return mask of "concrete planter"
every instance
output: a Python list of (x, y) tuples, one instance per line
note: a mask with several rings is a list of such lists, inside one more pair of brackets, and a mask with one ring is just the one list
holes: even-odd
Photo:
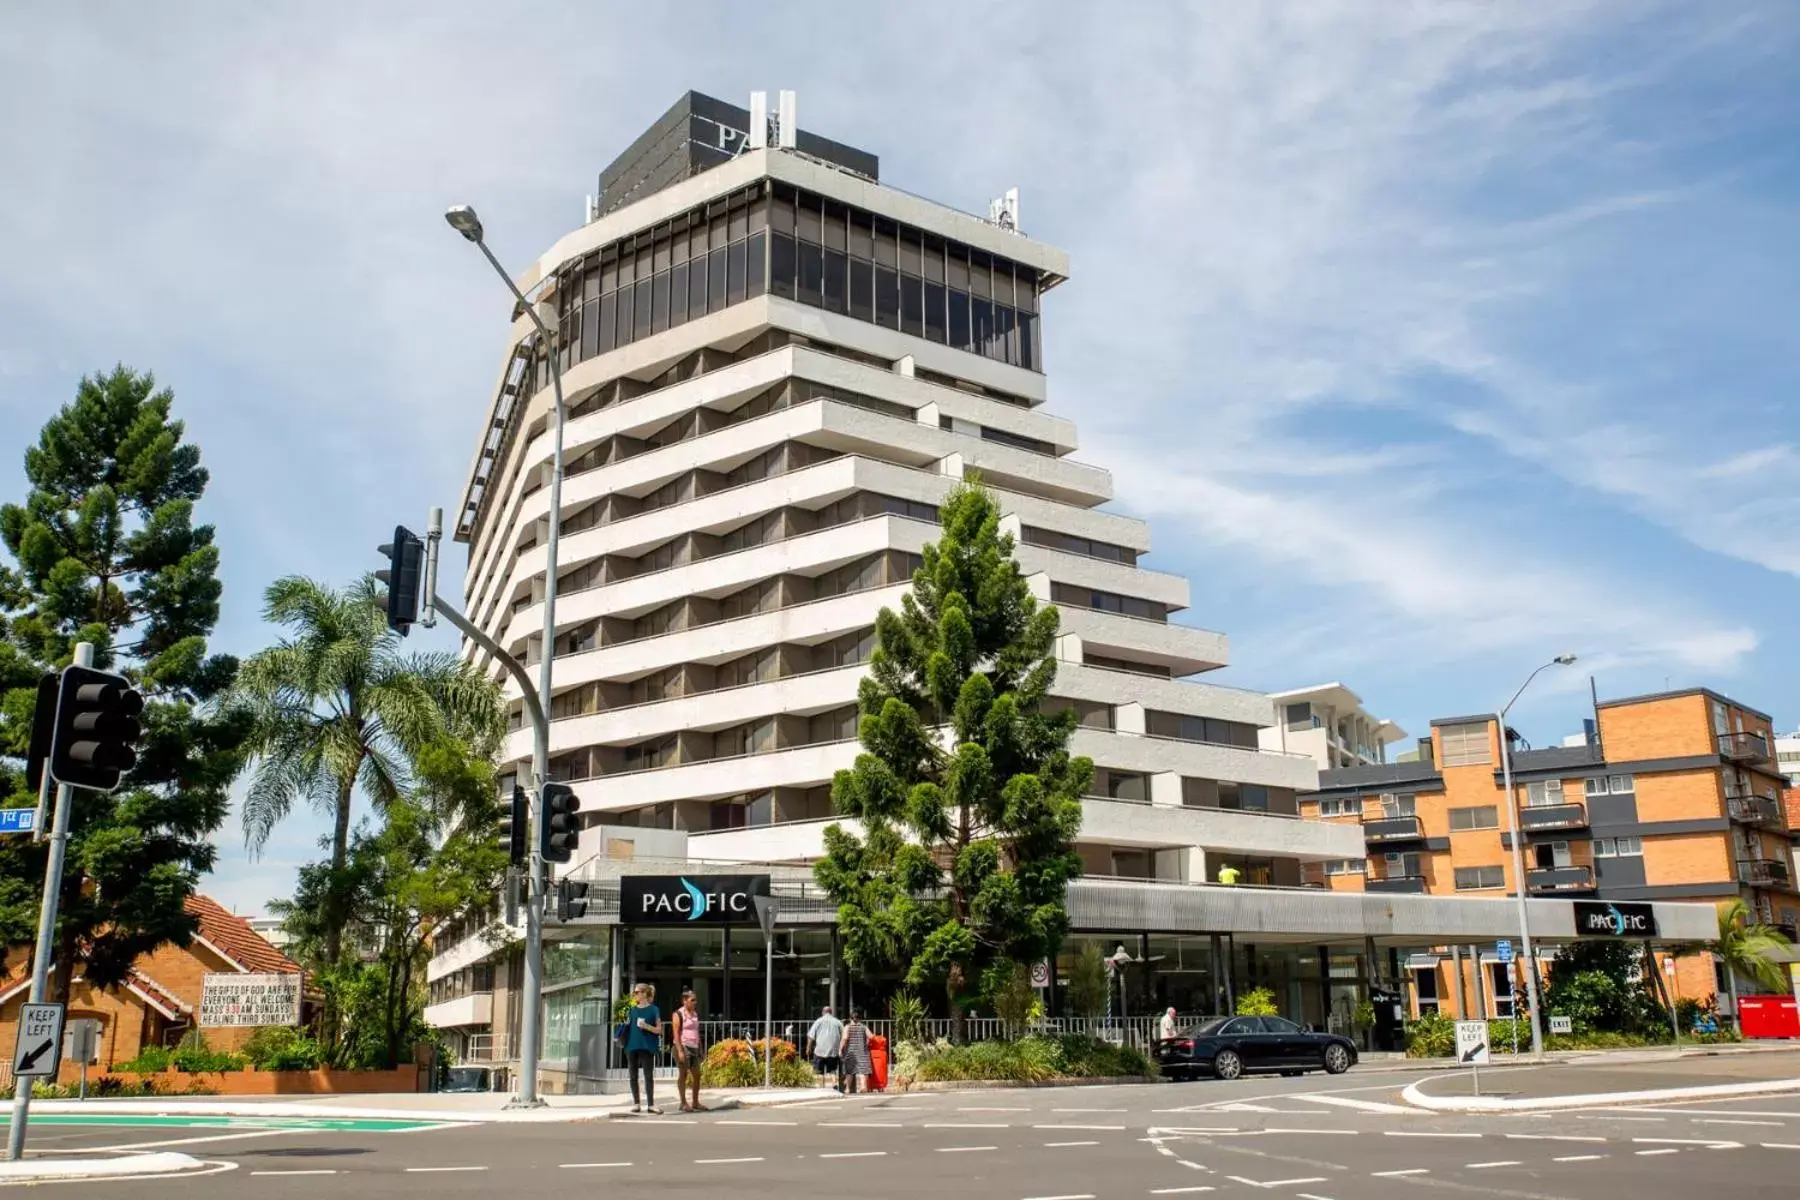
[[(314, 1070), (310, 1071), (260, 1071), (250, 1067), (242, 1071), (190, 1073), (171, 1071), (146, 1074), (100, 1071), (90, 1067), (89, 1086), (91, 1094), (99, 1078), (106, 1075), (128, 1080), (153, 1083), (159, 1093), (182, 1094), (197, 1086), (219, 1095), (273, 1096), (280, 1095), (336, 1095), (410, 1093), (426, 1090), (421, 1084), (428, 1082), (420, 1068), (409, 1066), (385, 1071)], [(75, 1082), (65, 1066), (61, 1082)]]

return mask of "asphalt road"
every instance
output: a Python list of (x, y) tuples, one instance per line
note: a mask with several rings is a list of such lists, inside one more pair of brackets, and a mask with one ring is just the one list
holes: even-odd
[[(129, 1146), (177, 1149), (217, 1164), (217, 1174), (77, 1185), (84, 1197), (117, 1198), (183, 1194), (183, 1200), (225, 1200), (251, 1186), (259, 1200), (322, 1200), (338, 1194), (435, 1200), (461, 1195), (621, 1189), (673, 1197), (979, 1197), (983, 1200), (1109, 1200), (1114, 1197), (1210, 1195), (1209, 1200), (1391, 1200), (1411, 1194), (1436, 1200), (1452, 1193), (1503, 1200), (1683, 1200), (1728, 1187), (1733, 1197), (1792, 1197), (1800, 1167), (1800, 1094), (1734, 1101), (1507, 1116), (1442, 1116), (1406, 1108), (1398, 1094), (1418, 1073), (1353, 1073), (1347, 1076), (1123, 1087), (938, 1093), (866, 1097), (779, 1109), (566, 1124), (472, 1125), (380, 1134), (289, 1128), (94, 1129), (44, 1125), (33, 1129), (34, 1149), (64, 1153)], [(1510, 1073), (1498, 1068), (1486, 1074), (1496, 1085)]]

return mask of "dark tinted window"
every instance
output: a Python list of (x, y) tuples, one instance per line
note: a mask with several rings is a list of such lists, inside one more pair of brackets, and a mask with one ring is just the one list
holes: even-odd
[(1252, 1034), (1261, 1032), (1259, 1019), (1252, 1017), (1239, 1017), (1233, 1019), (1226, 1024), (1220, 1032), (1227, 1034)]
[(1284, 1018), (1276, 1017), (1264, 1017), (1260, 1019), (1266, 1032), (1286, 1034), (1303, 1032), (1300, 1026), (1293, 1022)]

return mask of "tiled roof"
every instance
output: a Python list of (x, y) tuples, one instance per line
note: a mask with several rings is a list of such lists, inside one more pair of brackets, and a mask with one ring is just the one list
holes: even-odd
[(244, 919), (233, 914), (209, 897), (197, 894), (186, 899), (185, 909), (199, 919), (199, 935), (248, 971), (254, 973), (296, 973), (302, 969), (251, 928)]

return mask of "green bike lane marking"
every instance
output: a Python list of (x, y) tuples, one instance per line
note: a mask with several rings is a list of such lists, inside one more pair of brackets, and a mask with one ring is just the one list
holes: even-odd
[[(31, 1126), (137, 1127), (253, 1129), (376, 1133), (381, 1132), (401, 1132), (443, 1128), (456, 1123), (400, 1119), (360, 1118), (310, 1118), (152, 1114), (83, 1114), (46, 1113), (31, 1115)], [(0, 1113), (0, 1127), (10, 1124), (10, 1112)]]

